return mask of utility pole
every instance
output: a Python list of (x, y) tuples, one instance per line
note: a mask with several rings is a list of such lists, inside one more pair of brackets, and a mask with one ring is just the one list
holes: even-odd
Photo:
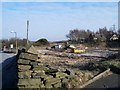
[(115, 24), (113, 24), (113, 31), (116, 32)]
[(27, 46), (29, 44), (28, 37), (28, 33), (29, 29), (28, 31), (29, 27), (29, 20), (27, 20)]

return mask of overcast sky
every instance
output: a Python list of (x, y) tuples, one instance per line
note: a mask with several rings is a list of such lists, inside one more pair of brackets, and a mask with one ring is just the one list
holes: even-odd
[(51, 41), (61, 40), (65, 40), (66, 38), (66, 34), (70, 33), (69, 32), (69, 30), (78, 28), (79, 29), (85, 29), (85, 30), (89, 29), (92, 31), (97, 31), (98, 29), (106, 26), (109, 29), (114, 24), (116, 25), (116, 29), (117, 29), (118, 23), (118, 3), (116, 2), (3, 2), (2, 5), (2, 37), (5, 38), (10, 38), (14, 36), (15, 35), (9, 32), (12, 30), (13, 30), (17, 32), (19, 38), (26, 38), (26, 21), (28, 20), (30, 21), (29, 32), (29, 39), (32, 40), (37, 40), (41, 38), (46, 38)]

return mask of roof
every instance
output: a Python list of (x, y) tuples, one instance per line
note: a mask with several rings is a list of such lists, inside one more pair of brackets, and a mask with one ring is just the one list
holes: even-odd
[(117, 40), (118, 38), (119, 37), (115, 34), (109, 39), (112, 40)]

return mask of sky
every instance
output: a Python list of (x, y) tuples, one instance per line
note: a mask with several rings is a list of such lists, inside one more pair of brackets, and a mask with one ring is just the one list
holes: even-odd
[(76, 29), (85, 29), (85, 30), (89, 29), (92, 31), (96, 31), (100, 28), (102, 28), (106, 26), (109, 29), (114, 23), (116, 26), (116, 30), (118, 26), (118, 3), (116, 2), (2, 2), (2, 5), (0, 4), (2, 7), (2, 38), (4, 38), (8, 39), (12, 37), (14, 37), (14, 33), (10, 33), (10, 31), (14, 31), (17, 32), (17, 37), (22, 38), (26, 38), (26, 23), (28, 19), (29, 21), (29, 39), (35, 41), (41, 38), (45, 38), (49, 40), (49, 41), (53, 41), (66, 40), (66, 34), (68, 34), (70, 30)]
[(25, 1), (30, 2), (118, 2), (120, 0), (0, 0), (3, 2), (14, 2), (12, 1), (19, 2), (27, 2)]

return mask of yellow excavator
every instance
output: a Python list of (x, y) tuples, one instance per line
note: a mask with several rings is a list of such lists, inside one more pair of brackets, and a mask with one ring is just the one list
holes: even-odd
[(77, 48), (73, 45), (70, 45), (68, 44), (66, 45), (65, 46), (66, 51), (68, 49), (70, 49), (70, 52), (73, 53), (84, 53), (86, 50), (87, 49)]

